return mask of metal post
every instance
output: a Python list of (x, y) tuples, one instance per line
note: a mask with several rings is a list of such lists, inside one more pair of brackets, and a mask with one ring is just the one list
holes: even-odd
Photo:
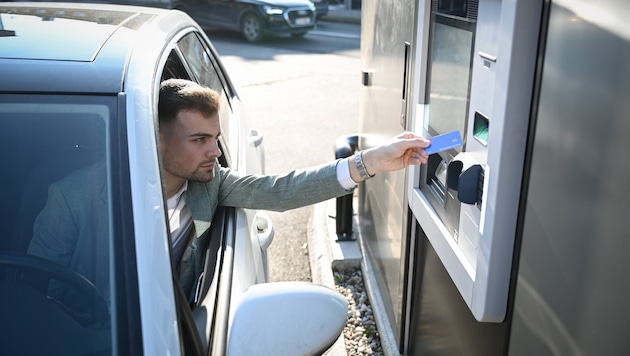
[[(352, 225), (353, 207), (353, 195), (351, 194), (336, 198), (336, 232), (338, 241), (349, 241), (354, 240)], [(335, 158), (337, 159), (349, 157), (357, 151), (358, 147), (358, 135), (345, 135), (337, 138), (335, 146)]]

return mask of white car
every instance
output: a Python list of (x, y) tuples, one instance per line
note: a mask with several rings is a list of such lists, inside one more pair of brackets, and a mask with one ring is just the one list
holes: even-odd
[[(223, 101), (220, 116), (223, 131), (221, 164), (245, 174), (263, 173), (262, 135), (244, 117), (239, 98), (208, 38), (197, 24), (181, 11), (110, 5), (43, 3), (0, 3), (0, 166), (0, 200), (4, 207), (0, 222), (4, 232), (0, 236), (0, 349), (2, 355), (72, 354), (119, 355), (224, 355), (287, 355), (316, 354), (325, 351), (337, 338), (346, 321), (347, 303), (341, 295), (325, 287), (301, 282), (267, 283), (266, 250), (273, 237), (273, 225), (264, 212), (223, 207), (216, 212), (210, 234), (196, 246), (206, 250), (205, 268), (197, 277), (195, 300), (191, 303), (184, 295), (172, 259), (157, 137), (157, 103), (159, 83), (166, 78), (187, 78), (218, 90)], [(49, 231), (34, 222), (59, 188), (65, 190), (63, 204), (72, 204), (79, 192), (92, 194), (94, 204), (73, 216), (77, 225), (51, 219), (56, 231), (96, 235), (93, 243), (75, 239), (85, 261), (80, 270), (96, 271), (93, 278), (81, 275), (59, 240), (51, 239), (47, 249), (61, 256), (55, 261), (29, 254), (29, 244), (34, 234)], [(82, 305), (67, 304), (55, 291), (58, 287), (73, 295)], [(92, 209), (102, 211), (105, 221), (89, 222)]]

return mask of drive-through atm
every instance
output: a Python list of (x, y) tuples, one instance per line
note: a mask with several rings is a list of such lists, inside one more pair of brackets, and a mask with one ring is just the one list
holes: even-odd
[(630, 94), (630, 2), (613, 0), (362, 0), (361, 64), (363, 73), (359, 149), (372, 147), (405, 129), (429, 138), (458, 130), (464, 144), (430, 155), (428, 164), (398, 172), (381, 173), (361, 184), (358, 190), (358, 217), (364, 262), (362, 266), (382, 341), (405, 355), (527, 356), (532, 355), (629, 355), (630, 345), (627, 340), (630, 327), (630, 258), (630, 207), (629, 162), (630, 108), (627, 98)]
[[(524, 23), (514, 16), (525, 11), (540, 11), (541, 5), (527, 4), (523, 1), (485, 2), (488, 6), (479, 8), (478, 2), (433, 1), (425, 31), (419, 32), (419, 38), (426, 41), (425, 51), (417, 52), (418, 58), (424, 58), (418, 77), (420, 94), (411, 129), (426, 138), (458, 130), (464, 139), (462, 146), (430, 155), (427, 164), (414, 170), (410, 179), (409, 206), (475, 318), (483, 322), (501, 322), (505, 318), (527, 136), (537, 48), (538, 24), (534, 22)], [(507, 37), (511, 41), (498, 41)]]

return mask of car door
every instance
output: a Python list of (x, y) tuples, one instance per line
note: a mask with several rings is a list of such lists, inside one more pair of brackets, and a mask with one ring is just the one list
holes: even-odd
[(207, 16), (210, 22), (215, 26), (227, 29), (239, 29), (240, 25), (239, 26), (240, 15), (245, 7), (247, 5), (240, 1), (232, 0), (207, 0), (208, 10)]
[[(210, 228), (195, 243), (205, 257), (202, 270), (197, 279), (194, 297), (190, 305), (180, 290), (176, 291), (179, 322), (185, 354), (239, 355), (260, 354), (321, 354), (337, 339), (346, 320), (347, 304), (342, 295), (322, 286), (298, 282), (263, 283), (267, 280), (265, 251), (273, 237), (273, 224), (263, 212), (249, 209), (218, 207)], [(168, 55), (162, 78), (187, 78), (212, 88), (220, 94), (222, 107), (218, 114), (225, 133), (218, 141), (224, 154), (219, 159), (220, 164), (242, 175), (263, 173), (261, 135), (251, 125), (241, 109), (238, 96), (212, 45), (204, 33), (196, 29), (189, 29), (175, 39), (175, 44)], [(295, 318), (299, 314), (304, 318)]]
[[(198, 294), (194, 301), (195, 307), (193, 313), (204, 347), (213, 343), (212, 335), (220, 335), (227, 336), (227, 322), (230, 311), (230, 301), (239, 297), (249, 286), (266, 281), (267, 272), (265, 248), (268, 244), (273, 228), (267, 216), (262, 212), (243, 209), (218, 209), (209, 234), (216, 237), (198, 244), (197, 248), (207, 249), (203, 275), (198, 278)], [(261, 161), (262, 140), (258, 138), (258, 130), (252, 129), (242, 114), (238, 97), (215, 51), (204, 34), (197, 31), (189, 31), (182, 36), (170, 53), (161, 77), (162, 80), (174, 77), (192, 80), (215, 90), (220, 96), (220, 104), (219, 117), (223, 133), (219, 143), (223, 154), (219, 159), (221, 166), (230, 168), (242, 174), (259, 174), (263, 171)], [(216, 279), (221, 270), (221, 285)], [(267, 227), (259, 229), (259, 225)], [(216, 321), (217, 316), (222, 322)]]

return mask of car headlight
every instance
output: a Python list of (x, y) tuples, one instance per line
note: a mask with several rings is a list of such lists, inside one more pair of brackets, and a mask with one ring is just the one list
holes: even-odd
[(284, 9), (270, 6), (264, 6), (265, 13), (268, 15), (281, 15), (284, 13)]

